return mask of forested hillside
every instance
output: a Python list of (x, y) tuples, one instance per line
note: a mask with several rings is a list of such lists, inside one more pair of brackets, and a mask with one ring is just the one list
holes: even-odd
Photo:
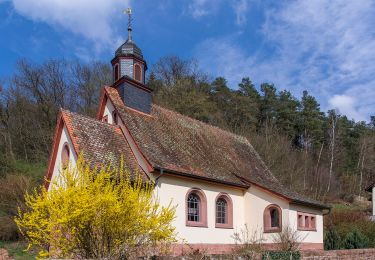
[[(369, 122), (356, 122), (334, 111), (322, 111), (317, 100), (306, 91), (296, 97), (287, 90), (266, 82), (256, 87), (246, 74), (237, 86), (229, 86), (223, 77), (214, 78), (201, 72), (194, 61), (184, 60), (177, 57), (165, 57), (153, 65), (148, 77), (148, 85), (154, 89), (154, 102), (184, 114), (247, 137), (271, 170), (285, 184), (312, 197), (323, 200), (349, 199), (354, 195), (364, 195), (363, 189), (375, 176), (375, 117)], [(101, 87), (106, 84), (110, 85), (112, 79), (111, 68), (106, 64), (98, 62), (89, 65), (61, 60), (51, 60), (38, 65), (24, 60), (20, 60), (15, 73), (4, 80), (0, 93), (0, 175), (19, 174), (28, 175), (29, 182), (41, 182), (46, 166), (52, 141), (55, 124), (60, 107), (88, 115), (94, 116), (98, 105)]]

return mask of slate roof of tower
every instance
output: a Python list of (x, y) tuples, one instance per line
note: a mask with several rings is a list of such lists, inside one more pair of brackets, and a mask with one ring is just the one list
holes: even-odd
[(85, 160), (93, 166), (99, 167), (109, 165), (118, 168), (123, 160), (124, 167), (129, 170), (133, 177), (135, 173), (139, 173), (143, 179), (147, 179), (147, 176), (139, 166), (119, 126), (113, 125), (75, 113), (66, 110), (62, 110), (62, 115), (76, 151), (78, 154), (83, 153)]
[(300, 203), (323, 208), (330, 208), (319, 202), (300, 195), (290, 190), (281, 184), (269, 170), (247, 139), (243, 137), (161, 107), (153, 104), (150, 116), (125, 106), (117, 90), (111, 87), (105, 87), (105, 91), (114, 105), (119, 115), (145, 157), (154, 168), (160, 168), (188, 176), (202, 178), (240, 186), (257, 185), (276, 193), (296, 203)]
[(116, 49), (115, 56), (124, 55), (133, 55), (138, 58), (142, 60), (143, 60), (143, 55), (141, 49), (132, 41), (126, 40), (128, 41), (124, 42), (117, 50)]

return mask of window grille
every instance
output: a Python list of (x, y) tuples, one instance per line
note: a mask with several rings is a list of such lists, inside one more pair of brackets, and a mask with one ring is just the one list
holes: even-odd
[(188, 198), (188, 221), (200, 222), (200, 200), (199, 196), (193, 193), (194, 194), (190, 194)]
[(227, 202), (223, 199), (221, 198), (217, 200), (216, 205), (216, 223), (224, 224), (227, 223)]

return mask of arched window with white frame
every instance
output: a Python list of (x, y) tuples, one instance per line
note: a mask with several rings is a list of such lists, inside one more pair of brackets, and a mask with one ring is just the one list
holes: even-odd
[(194, 187), (187, 192), (185, 200), (186, 200), (186, 225), (188, 226), (203, 227), (207, 227), (207, 202), (206, 197), (203, 191)]

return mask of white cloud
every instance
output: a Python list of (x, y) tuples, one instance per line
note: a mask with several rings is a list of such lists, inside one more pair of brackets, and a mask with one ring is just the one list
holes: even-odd
[(234, 13), (236, 18), (235, 23), (239, 26), (243, 26), (247, 23), (247, 18), (246, 16), (249, 9), (249, 2), (255, 0), (191, 0), (188, 6), (188, 12), (193, 18), (198, 19), (204, 16), (213, 14), (218, 13), (218, 11), (222, 5), (229, 6)]
[(247, 17), (246, 17), (248, 10), (249, 5), (248, 7), (249, 0), (233, 0), (232, 3), (232, 7), (234, 10), (236, 17), (236, 24), (240, 26), (241, 26), (245, 25), (247, 21)]
[[(113, 20), (117, 20), (113, 17), (121, 17), (122, 10), (129, 6), (129, 0), (122, 1), (114, 0), (33, 0), (12, 0), (14, 8), (18, 13), (34, 21), (41, 21), (53, 26), (57, 26), (65, 29), (82, 36), (94, 42), (96, 48), (109, 47), (117, 40), (115, 36), (115, 27)], [(124, 22), (124, 28), (127, 26)]]
[(343, 114), (347, 116), (350, 120), (354, 118), (358, 120), (364, 120), (364, 119), (357, 109), (356, 103), (358, 105), (358, 101), (353, 97), (345, 95), (334, 95), (333, 97), (329, 99), (329, 103), (332, 108), (338, 110), (339, 114)]
[(213, 4), (211, 1), (207, 0), (192, 0), (190, 4), (188, 6), (189, 13), (193, 16), (192, 17), (196, 19), (209, 14), (212, 10)]
[(209, 39), (199, 44), (196, 49), (203, 54), (202, 62), (209, 71), (226, 77), (233, 84), (239, 82), (242, 76), (249, 76), (257, 83), (268, 81), (275, 83), (281, 89), (286, 88), (292, 91), (295, 95), (300, 95), (302, 90), (306, 89), (318, 98), (324, 110), (331, 108), (338, 99), (335, 95), (350, 97), (356, 97), (352, 104), (352, 110), (344, 106), (339, 107), (342, 113), (346, 113), (358, 120), (366, 118), (375, 113), (375, 62), (375, 30), (374, 23), (375, 3), (371, 1), (350, 1), (334, 0), (330, 1), (320, 0), (315, 1), (305, 0), (292, 1), (280, 3), (271, 9), (265, 7), (265, 20), (261, 29), (263, 39), (254, 53), (248, 53), (245, 46), (240, 46), (235, 42), (242, 42), (238, 37), (233, 35), (223, 38)]

